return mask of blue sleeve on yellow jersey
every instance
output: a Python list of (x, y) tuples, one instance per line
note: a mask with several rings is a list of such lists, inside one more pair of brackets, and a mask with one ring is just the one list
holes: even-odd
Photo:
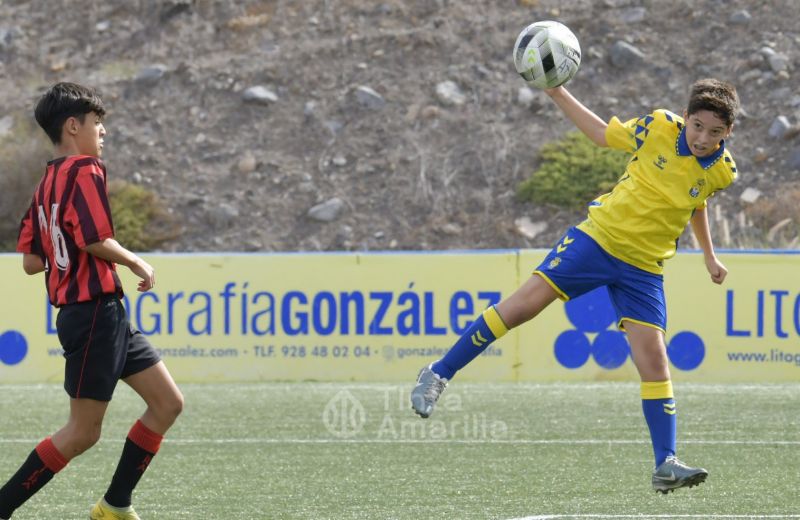
[(632, 119), (623, 123), (615, 116), (610, 120), (605, 133), (606, 140), (609, 147), (629, 153), (633, 153), (640, 149), (644, 144), (654, 126), (666, 121), (673, 122), (672, 114), (663, 110), (658, 110), (641, 117)]

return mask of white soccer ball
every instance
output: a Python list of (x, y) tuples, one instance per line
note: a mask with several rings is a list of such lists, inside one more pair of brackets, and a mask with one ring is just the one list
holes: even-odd
[(564, 84), (574, 77), (579, 67), (581, 58), (580, 46), (577, 38), (569, 28), (559, 22), (551, 21), (542, 21), (531, 24), (519, 34), (514, 47), (513, 60), (517, 71), (529, 85), (542, 89), (553, 88)]

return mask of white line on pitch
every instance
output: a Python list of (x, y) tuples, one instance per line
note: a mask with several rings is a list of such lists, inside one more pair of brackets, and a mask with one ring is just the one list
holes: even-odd
[[(168, 438), (163, 442), (176, 445), (205, 444), (327, 444), (333, 445), (338, 444), (453, 444), (476, 445), (494, 444), (499, 445), (640, 445), (648, 444), (648, 440), (630, 440), (568, 439), (432, 439), (376, 438), (318, 438), (314, 439), (276, 438)], [(800, 446), (800, 440), (779, 441), (759, 440), (682, 440), (680, 445), (730, 445), (753, 446)], [(0, 438), (0, 444), (19, 444), (38, 443), (40, 439)], [(120, 439), (108, 438), (100, 442), (124, 442)]]
[(701, 515), (689, 514), (652, 515), (644, 514), (634, 515), (614, 514), (555, 514), (551, 515), (540, 515), (517, 518), (510, 520), (551, 520), (581, 518), (602, 519), (678, 519), (683, 518), (690, 519), (694, 518), (711, 519), (770, 519), (774, 518), (787, 519), (800, 518), (800, 515), (793, 514), (787, 515), (767, 515), (755, 514), (751, 515), (735, 514), (730, 515), (712, 514), (705, 514)]

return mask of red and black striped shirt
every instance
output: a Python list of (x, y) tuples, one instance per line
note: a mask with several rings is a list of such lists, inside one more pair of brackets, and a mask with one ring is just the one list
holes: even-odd
[(51, 304), (58, 306), (91, 300), (102, 294), (122, 294), (122, 286), (116, 272), (114, 263), (94, 256), (83, 250), (86, 246), (115, 236), (107, 192), (106, 177), (106, 168), (100, 159), (90, 156), (78, 155), (59, 158), (48, 162), (46, 172), (35, 190), (30, 208), (22, 218), (17, 247), (18, 252), (38, 255), (45, 264), (45, 282)]

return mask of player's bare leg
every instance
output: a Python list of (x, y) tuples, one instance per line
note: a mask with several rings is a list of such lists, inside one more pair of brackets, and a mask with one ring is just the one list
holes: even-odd
[(642, 391), (643, 409), (650, 431), (656, 459), (656, 467), (652, 476), (652, 485), (655, 490), (665, 494), (679, 488), (696, 486), (705, 481), (708, 475), (707, 471), (701, 468), (691, 468), (675, 457), (676, 431), (676, 408), (673, 395), (663, 330), (647, 325), (625, 320), (624, 325), (631, 346), (632, 356), (642, 381)]
[(183, 396), (163, 362), (159, 363), (143, 371), (128, 377), (122, 380), (140, 395), (147, 405), (147, 409), (140, 419), (151, 430), (162, 435), (166, 433), (182, 411), (184, 403)]
[(495, 306), (484, 311), (466, 331), (442, 360), (423, 368), (418, 375), (416, 385), (411, 393), (412, 409), (423, 418), (429, 417), (436, 403), (453, 375), (480, 354), (496, 339), (511, 329), (533, 318), (557, 298), (555, 290), (538, 275), (533, 275), (510, 296)]
[(629, 340), (633, 360), (642, 381), (647, 382), (669, 381), (670, 377), (669, 365), (664, 338), (664, 334), (661, 330), (651, 326), (632, 322), (624, 319), (623, 324)]
[(509, 330), (514, 328), (532, 319), (558, 298), (558, 294), (540, 275), (532, 275), (526, 282), (507, 298), (497, 304), (496, 309)]
[(81, 398), (79, 399), (70, 399), (70, 414), (67, 424), (51, 436), (53, 444), (64, 457), (69, 460), (83, 453), (95, 445), (100, 438), (103, 421), (109, 402)]

